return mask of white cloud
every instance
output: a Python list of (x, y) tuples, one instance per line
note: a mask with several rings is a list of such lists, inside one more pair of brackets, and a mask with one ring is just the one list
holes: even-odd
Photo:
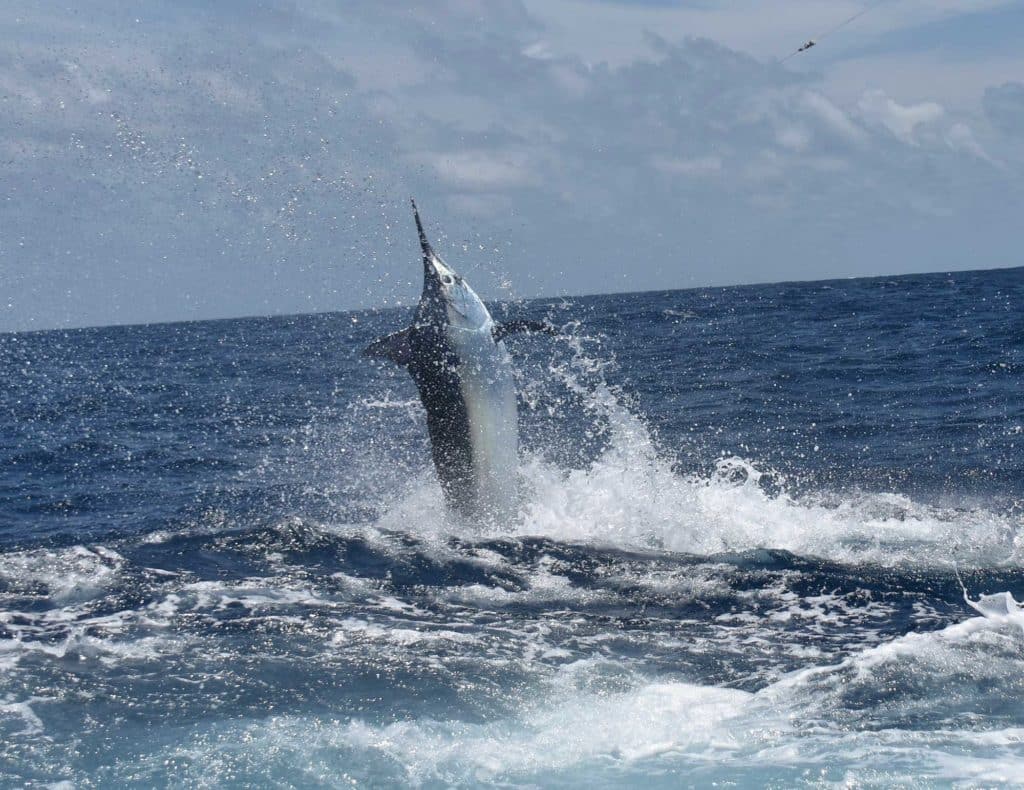
[(978, 141), (970, 126), (962, 122), (955, 122), (946, 133), (946, 141), (952, 149), (968, 153), (980, 159), (995, 163)]
[(985, 92), (983, 99), (984, 110), (986, 115), (999, 130), (1010, 135), (1019, 135), (1024, 134), (1024, 82), (1006, 82), (1002, 84), (989, 87)]
[(1024, 54), (988, 53), (983, 47), (978, 50), (976, 58), (951, 57), (945, 52), (913, 51), (880, 52), (832, 60), (821, 73), (822, 87), (837, 102), (855, 102), (867, 90), (882, 90), (897, 101), (905, 104), (929, 100), (935, 101), (947, 108), (968, 112), (978, 112), (981, 97), (988, 86), (1007, 81), (1008, 75), (1024, 80)]
[(541, 40), (532, 43), (522, 49), (522, 54), (526, 57), (543, 61), (547, 61), (555, 59), (555, 55), (546, 41)]
[(815, 91), (806, 91), (801, 94), (801, 102), (804, 108), (824, 123), (826, 127), (849, 142), (860, 143), (864, 141), (865, 135), (862, 129), (855, 124), (849, 115), (827, 98)]
[(508, 151), (490, 152), (478, 150), (455, 151), (431, 155), (429, 158), (434, 169), (442, 179), (456, 188), (471, 190), (490, 190), (525, 185), (535, 180), (530, 170), (528, 158), (523, 152)]
[(70, 76), (73, 83), (77, 86), (86, 102), (93, 104), (102, 104), (108, 102), (110, 98), (109, 94), (110, 90), (95, 84), (84, 74), (81, 68), (78, 64), (70, 62), (63, 62), (62, 65)]
[(214, 70), (197, 70), (194, 76), (197, 82), (205, 91), (213, 102), (231, 110), (254, 113), (259, 112), (264, 108), (257, 91), (244, 85), (239, 79)]
[[(766, 60), (779, 60), (810, 38), (816, 38), (822, 45), (788, 64), (794, 68), (819, 68), (823, 58), (828, 59), (831, 53), (878, 42), (884, 35), (913, 29), (948, 20), (1013, 7), (1017, 0), (936, 0), (926, 3), (897, 2), (873, 4), (859, 0), (776, 0), (770, 4), (754, 0), (736, 0), (726, 3), (660, 3), (642, 4), (609, 0), (524, 0), (531, 13), (548, 26), (547, 42), (551, 50), (563, 55), (577, 56), (588, 62), (622, 65), (647, 57), (651, 53), (643, 35), (651, 30), (666, 38), (705, 37)], [(824, 39), (821, 35), (868, 6), (868, 12), (846, 27)]]
[[(243, 4), (227, 0), (187, 17), (157, 4), (143, 24), (128, 23), (115, 5), (100, 4), (88, 20), (66, 25), (59, 6), (35, 5), (15, 33), (0, 34), (0, 156), (4, 157), (4, 236), (0, 240), (0, 282), (8, 283), (12, 307), (0, 313), (0, 328), (337, 309), (415, 296), (406, 263), (417, 259), (406, 199), (415, 194), (443, 249), (449, 234), (468, 243), (449, 250), (453, 266), (473, 266), (473, 282), (483, 293), (498, 293), (506, 273), (522, 294), (599, 291), (623, 287), (620, 261), (631, 260), (629, 288), (937, 269), (1011, 261), (1018, 247), (1012, 208), (1021, 204), (1024, 175), (1024, 89), (1018, 81), (976, 92), (975, 110), (904, 82), (891, 91), (882, 72), (873, 91), (839, 92), (829, 75), (800, 74), (666, 24), (645, 36), (641, 19), (671, 19), (617, 6), (594, 6), (597, 20), (623, 20), (589, 45), (630, 50), (610, 66), (566, 45), (568, 32), (545, 22), (575, 5), (557, 0), (533, 18), (520, 2), (374, 2), (246, 5), (247, 26), (232, 25)], [(738, 5), (682, 8), (707, 31), (747, 15), (736, 36), (751, 35), (771, 14), (747, 1)], [(821, 5), (786, 2), (816, 20), (846, 6), (829, 0)], [(780, 14), (775, 32), (796, 23)]]
[(887, 96), (880, 90), (867, 91), (857, 104), (863, 116), (868, 120), (882, 125), (903, 142), (913, 145), (920, 144), (917, 135), (919, 127), (930, 125), (944, 117), (944, 108), (935, 102), (923, 102), (911, 105), (902, 105)]
[(669, 175), (688, 176), (702, 176), (713, 175), (721, 171), (723, 166), (722, 159), (717, 156), (706, 156), (691, 158), (679, 158), (659, 155), (652, 158), (652, 165), (658, 170)]
[(811, 143), (812, 135), (809, 129), (802, 125), (789, 125), (777, 130), (776, 134), (776, 138), (779, 144), (784, 147), (796, 152), (801, 152), (807, 150)]

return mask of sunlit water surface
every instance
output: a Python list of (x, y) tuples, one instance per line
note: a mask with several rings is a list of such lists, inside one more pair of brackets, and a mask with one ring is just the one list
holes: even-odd
[(1024, 269), (1008, 271), (598, 297), (510, 306), (516, 317), (548, 317), (562, 334), (514, 338), (522, 427), (522, 509), (516, 521), (490, 527), (449, 523), (432, 472), (422, 412), (405, 372), (359, 358), (363, 345), (407, 321), (401, 312), (323, 315), (0, 336), (0, 784), (7, 786), (341, 786), (354, 785), (661, 786), (990, 785), (1024, 778), (1024, 566)]

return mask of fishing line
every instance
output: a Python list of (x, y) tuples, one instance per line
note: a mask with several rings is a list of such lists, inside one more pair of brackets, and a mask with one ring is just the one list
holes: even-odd
[(970, 598), (968, 591), (964, 583), (959, 570), (958, 563), (955, 559), (953, 563), (954, 572), (958, 583), (961, 588), (964, 600), (967, 604), (973, 607), (973, 603)]
[(798, 54), (808, 50), (827, 37), (850, 24), (877, 7), (882, 4), (886, 0), (877, 0), (877, 2), (868, 5), (860, 9), (856, 13), (814, 38), (809, 39), (808, 42), (803, 45), (781, 59), (779, 62), (783, 63)]

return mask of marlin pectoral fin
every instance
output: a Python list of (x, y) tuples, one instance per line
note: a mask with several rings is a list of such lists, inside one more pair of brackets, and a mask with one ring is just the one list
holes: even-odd
[(501, 323), (496, 323), (492, 329), (492, 334), (496, 343), (510, 335), (525, 332), (541, 332), (547, 334), (555, 334), (557, 330), (550, 324), (544, 321), (526, 320), (520, 320)]
[(412, 337), (413, 327), (405, 329), (378, 339), (364, 349), (363, 356), (376, 357), (388, 359), (402, 366), (406, 366), (413, 360)]

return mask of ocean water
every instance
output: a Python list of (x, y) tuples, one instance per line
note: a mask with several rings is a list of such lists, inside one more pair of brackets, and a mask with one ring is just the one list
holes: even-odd
[(522, 511), (512, 523), (486, 527), (448, 522), (429, 460), (423, 415), (405, 372), (358, 356), (370, 339), (403, 326), (407, 314), (389, 311), (0, 335), (0, 785), (69, 787), (622, 786), (987, 786), (1024, 782), (1024, 550), (1024, 269), (578, 298), (506, 306), (497, 312), (551, 320), (559, 336), (514, 338), (522, 427)]

